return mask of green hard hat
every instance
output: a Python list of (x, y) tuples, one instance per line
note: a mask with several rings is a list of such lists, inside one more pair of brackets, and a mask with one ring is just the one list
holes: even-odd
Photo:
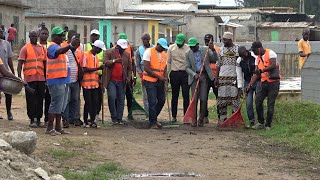
[(182, 45), (184, 42), (186, 38), (184, 34), (178, 34), (176, 37), (175, 43), (179, 45)]
[(198, 41), (195, 37), (191, 37), (188, 41), (188, 46), (192, 47), (197, 45), (198, 43)]
[(53, 28), (51, 32), (52, 35), (56, 34), (59, 35), (65, 32), (64, 31), (64, 30), (58, 26), (57, 26)]
[(128, 41), (128, 38), (126, 34), (125, 33), (121, 33), (118, 35), (118, 39), (124, 39)]

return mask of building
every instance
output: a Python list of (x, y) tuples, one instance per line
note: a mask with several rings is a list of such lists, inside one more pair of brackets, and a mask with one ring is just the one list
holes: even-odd
[(29, 9), (30, 7), (27, 2), (28, 1), (18, 0), (13, 0), (9, 1), (5, 0), (0, 0), (0, 24), (5, 26), (5, 28), (9, 28), (11, 24), (14, 24), (18, 32), (17, 35), (15, 43), (16, 46), (21, 44), (24, 37), (23, 34), (24, 34), (25, 18), (24, 14), (26, 9)]

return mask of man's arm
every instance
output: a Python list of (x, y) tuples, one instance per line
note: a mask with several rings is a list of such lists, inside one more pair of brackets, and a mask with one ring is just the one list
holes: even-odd
[(127, 68), (127, 73), (128, 71), (127, 75), (127, 79), (128, 83), (130, 82), (132, 74), (134, 61), (133, 60), (132, 58), (132, 63), (130, 63), (130, 60), (129, 60)]
[(172, 57), (171, 52), (171, 48), (170, 47), (173, 47), (171, 46), (170, 46), (168, 50), (167, 53), (167, 71), (170, 72), (171, 70), (171, 66), (172, 58), (171, 55)]
[(270, 65), (269, 66), (264, 68), (262, 71), (263, 72), (268, 72), (274, 70), (276, 68), (277, 68), (276, 62), (276, 58), (271, 58), (270, 61)]
[(150, 61), (144, 61), (144, 70), (149, 74), (147, 75), (151, 76), (155, 78), (158, 78), (159, 80), (164, 78), (160, 76), (152, 71), (150, 67)]
[(22, 79), (20, 79), (13, 74), (8, 71), (3, 64), (0, 64), (0, 73), (5, 77), (6, 77), (18, 80), (20, 81)]
[(190, 60), (188, 53), (189, 55), (190, 50), (186, 52), (186, 71), (190, 76), (194, 77), (196, 75), (196, 71), (195, 73), (191, 68), (191, 58)]
[(131, 69), (132, 67), (131, 71), (133, 72), (133, 76), (136, 77), (136, 67), (134, 59), (134, 52), (132, 47), (131, 46), (131, 51), (132, 57), (130, 57), (132, 62), (131, 65), (132, 63)]
[(241, 88), (242, 89), (244, 85), (243, 84), (243, 74), (242, 69), (240, 65), (240, 63), (242, 59), (241, 57), (238, 57), (237, 62), (236, 70), (237, 78), (237, 82), (238, 88)]
[(7, 45), (8, 53), (7, 51), (8, 55), (7, 53), (8, 59), (8, 64), (10, 69), (13, 74), (15, 74), (15, 71), (13, 65), (13, 53), (11, 47), (11, 46), (8, 42)]
[(18, 77), (21, 78), (22, 76), (21, 75), (22, 67), (24, 63), (24, 61), (23, 60), (19, 60), (18, 63), (17, 69)]
[(136, 70), (139, 74), (142, 73), (143, 73), (143, 71), (141, 67), (141, 60), (142, 62), (139, 50), (139, 47), (136, 51), (135, 58), (136, 66)]

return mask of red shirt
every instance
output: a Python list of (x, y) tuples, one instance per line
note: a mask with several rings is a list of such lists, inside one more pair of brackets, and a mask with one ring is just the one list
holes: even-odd
[[(118, 82), (123, 82), (123, 70), (122, 63), (114, 63), (112, 70), (111, 79), (112, 80)], [(114, 51), (116, 52), (116, 56), (117, 58), (121, 58), (120, 53), (119, 54), (118, 50)]]
[(14, 27), (10, 27), (8, 30), (8, 41), (12, 41), (15, 40), (15, 37), (17, 33), (17, 31)]

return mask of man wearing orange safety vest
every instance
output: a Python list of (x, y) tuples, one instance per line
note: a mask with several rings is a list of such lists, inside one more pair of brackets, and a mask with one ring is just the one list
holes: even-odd
[(161, 111), (165, 103), (165, 94), (168, 88), (167, 65), (167, 55), (164, 51), (169, 48), (168, 47), (166, 39), (160, 38), (157, 42), (156, 47), (150, 48), (145, 51), (143, 56), (144, 64), (144, 71), (143, 78), (147, 92), (149, 107), (149, 127), (152, 127), (161, 129), (162, 125), (156, 120)]
[[(100, 90), (98, 92), (97, 111), (96, 120), (100, 119), (99, 118), (99, 115), (101, 110), (103, 94), (104, 90), (103, 91), (103, 86), (101, 82), (102, 82), (102, 70), (100, 70), (98, 71), (100, 83), (99, 84), (99, 88)], [(97, 29), (93, 29), (90, 33), (90, 42), (89, 42), (84, 46), (84, 50), (87, 51), (91, 50), (94, 42), (100, 38), (100, 33)], [(102, 51), (96, 55), (99, 60), (99, 66), (103, 64), (103, 61), (104, 51)], [(84, 109), (83, 119), (88, 119), (88, 114), (89, 114), (87, 109)]]
[[(83, 48), (81, 43), (78, 48), (74, 49), (69, 49), (66, 53), (67, 56), (69, 61), (68, 66), (70, 69), (70, 81), (68, 95), (67, 105), (65, 110), (63, 114), (63, 126), (64, 128), (68, 128), (70, 123), (71, 124), (75, 124), (80, 121), (80, 90), (80, 80), (78, 76), (79, 69), (82, 62), (83, 56)], [(77, 38), (75, 37), (80, 35), (74, 30), (69, 30), (68, 33), (67, 41), (63, 42), (60, 46), (64, 47), (68, 46), (71, 42), (72, 38)]]
[(38, 31), (30, 31), (29, 34), (30, 42), (25, 45), (20, 51), (19, 60), (17, 69), (18, 75), (21, 79), (22, 66), (23, 68), (23, 73), (25, 82), (27, 82), (29, 86), (35, 90), (35, 93), (32, 93), (26, 90), (26, 96), (27, 114), (29, 118), (30, 122), (30, 127), (35, 128), (40, 126), (40, 120), (42, 116), (43, 112), (43, 100), (45, 93), (45, 73), (46, 49), (42, 46), (37, 44), (38, 35)]
[[(53, 136), (63, 134), (69, 134), (69, 132), (63, 130), (61, 124), (61, 120), (62, 114), (65, 110), (67, 103), (68, 98), (68, 94), (70, 79), (70, 69), (68, 66), (68, 59), (65, 53), (70, 49), (77, 49), (80, 44), (79, 38), (72, 38), (71, 42), (68, 46), (64, 47), (59, 46), (64, 41), (65, 37), (64, 31), (59, 27), (54, 27), (51, 32), (51, 37), (52, 41), (49, 46), (47, 50), (47, 64), (46, 68), (47, 72), (46, 75), (49, 92), (51, 96), (51, 101), (48, 113), (48, 123), (47, 130), (46, 134), (49, 134)], [(53, 124), (55, 120), (55, 129)]]
[[(133, 69), (132, 68), (133, 75), (129, 83), (127, 83), (126, 92), (127, 105), (128, 115), (128, 119), (133, 120), (132, 114), (131, 114), (130, 110), (132, 105), (133, 93), (133, 88), (136, 82), (136, 73), (135, 60), (134, 62), (133, 57), (134, 55), (133, 50), (129, 43), (128, 43), (128, 47), (126, 48), (126, 52), (129, 54), (130, 60), (131, 65)], [(123, 39), (127, 41), (128, 42), (128, 38), (126, 34), (125, 33), (121, 33), (118, 35), (118, 39)]]
[[(255, 82), (259, 79), (256, 89), (256, 109), (259, 123), (256, 124), (256, 129), (263, 129), (270, 130), (274, 112), (275, 101), (279, 92), (280, 86), (280, 78), (279, 67), (277, 63), (277, 55), (273, 50), (263, 48), (262, 43), (257, 41), (253, 43), (251, 48), (255, 55), (258, 56), (256, 61), (257, 69), (251, 80), (251, 81), (246, 89), (247, 93), (252, 88)], [(265, 124), (263, 102), (266, 96), (268, 100), (267, 104), (268, 108), (267, 113), (266, 123)]]
[(96, 40), (92, 45), (92, 49), (90, 50), (85, 52), (84, 55), (82, 65), (84, 72), (83, 81), (82, 79), (81, 85), (83, 88), (83, 94), (85, 102), (84, 107), (84, 109), (87, 109), (89, 113), (90, 117), (90, 124), (88, 123), (88, 119), (84, 119), (84, 127), (91, 127), (96, 128), (98, 127), (96, 123), (97, 105), (99, 89), (99, 77), (98, 70), (99, 70), (103, 69), (104, 65), (99, 65), (99, 60), (97, 56), (102, 50), (106, 50), (104, 42), (100, 40)]
[[(220, 47), (213, 45), (213, 35), (211, 34), (206, 34), (204, 38), (205, 43), (206, 47), (207, 45), (213, 53), (216, 58), (218, 59), (218, 54), (220, 50)], [(209, 81), (208, 86), (208, 91), (207, 89), (208, 94), (208, 98), (209, 96), (210, 88), (212, 88), (216, 98), (217, 98), (218, 94), (218, 89), (214, 84), (214, 79), (213, 81)], [(213, 60), (215, 61), (210, 62), (210, 66), (212, 70), (214, 77), (216, 77), (217, 68), (216, 67), (216, 59)], [(209, 123), (208, 114), (209, 116), (209, 111), (207, 110), (205, 114), (204, 121), (204, 123)], [(217, 108), (217, 113), (219, 118), (219, 112)], [(210, 42), (211, 40), (211, 44)]]

